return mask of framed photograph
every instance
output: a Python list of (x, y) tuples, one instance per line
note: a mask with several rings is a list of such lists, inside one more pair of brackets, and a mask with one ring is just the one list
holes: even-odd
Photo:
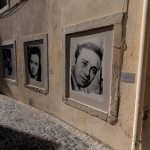
[(63, 92), (63, 102), (69, 105), (93, 115), (98, 117), (112, 124), (115, 124), (117, 120), (118, 110), (118, 85), (120, 77), (121, 60), (122, 30), (122, 25), (123, 13), (117, 14), (97, 19), (79, 24), (69, 27), (64, 28), (63, 31), (63, 76), (62, 74), (63, 86), (62, 88)]
[(17, 77), (16, 62), (16, 48), (15, 41), (13, 40), (9, 41), (6, 41), (1, 43), (0, 49), (1, 53), (1, 59), (2, 77), (5, 81), (9, 82), (9, 83), (17, 85)]
[(9, 0), (0, 0), (0, 14), (4, 12), (8, 9), (9, 9)]
[(41, 35), (37, 35), (23, 38), (23, 53), (24, 67), (23, 65), (24, 71), (24, 79), (25, 87), (29, 88), (33, 90), (41, 93), (46, 94), (48, 93), (48, 75), (47, 56), (47, 34), (39, 34)]

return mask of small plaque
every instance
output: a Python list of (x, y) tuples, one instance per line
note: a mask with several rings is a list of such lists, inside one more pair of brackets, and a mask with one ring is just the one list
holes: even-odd
[(135, 74), (133, 73), (128, 73), (122, 72), (121, 76), (121, 80), (122, 82), (133, 83), (135, 82)]
[(53, 74), (53, 69), (51, 68), (49, 68), (49, 74)]

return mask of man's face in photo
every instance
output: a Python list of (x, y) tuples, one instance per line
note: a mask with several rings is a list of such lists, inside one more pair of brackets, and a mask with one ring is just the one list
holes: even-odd
[(32, 54), (31, 57), (30, 64), (31, 72), (34, 77), (37, 76), (39, 67), (39, 56), (36, 54)]
[(77, 59), (74, 67), (75, 80), (76, 80), (78, 86), (84, 88), (88, 86), (93, 80), (94, 79), (97, 72), (100, 68), (100, 59), (98, 55), (96, 53), (89, 49), (85, 48), (83, 48), (80, 53), (80, 54)]

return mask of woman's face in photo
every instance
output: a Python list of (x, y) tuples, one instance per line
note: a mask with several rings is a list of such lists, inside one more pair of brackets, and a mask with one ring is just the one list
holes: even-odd
[(37, 76), (39, 67), (39, 56), (36, 54), (32, 54), (31, 57), (30, 64), (31, 72), (34, 77)]

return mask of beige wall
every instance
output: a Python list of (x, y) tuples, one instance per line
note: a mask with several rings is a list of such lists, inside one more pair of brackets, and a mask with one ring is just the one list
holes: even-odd
[[(37, 108), (43, 110), (52, 114), (81, 130), (99, 139), (103, 142), (111, 146), (117, 150), (126, 150), (130, 149), (133, 123), (136, 84), (126, 83), (120, 82), (120, 93), (119, 116), (118, 121), (116, 125), (112, 125), (75, 108), (65, 105), (62, 101), (61, 77), (62, 69), (62, 28), (77, 24), (86, 21), (124, 11), (126, 7), (126, 0), (62, 0), (29, 0), (22, 8), (12, 15), (6, 18), (0, 19), (0, 41), (5, 41), (13, 39), (16, 39), (17, 62), (17, 67), (21, 69), (18, 73), (18, 86), (12, 85), (3, 81), (0, 89), (3, 93), (27, 104), (32, 99), (32, 105)], [(48, 33), (48, 67), (53, 69), (53, 74), (49, 74), (49, 94), (47, 95), (40, 94), (24, 87), (23, 80), (22, 47), (21, 37), (42, 33)], [(142, 6), (143, 2), (140, 0), (130, 0), (128, 10), (125, 19), (125, 25), (123, 28), (125, 43), (123, 51), (123, 57), (122, 72), (129, 72), (137, 74), (137, 70), (138, 64), (141, 23)]]

